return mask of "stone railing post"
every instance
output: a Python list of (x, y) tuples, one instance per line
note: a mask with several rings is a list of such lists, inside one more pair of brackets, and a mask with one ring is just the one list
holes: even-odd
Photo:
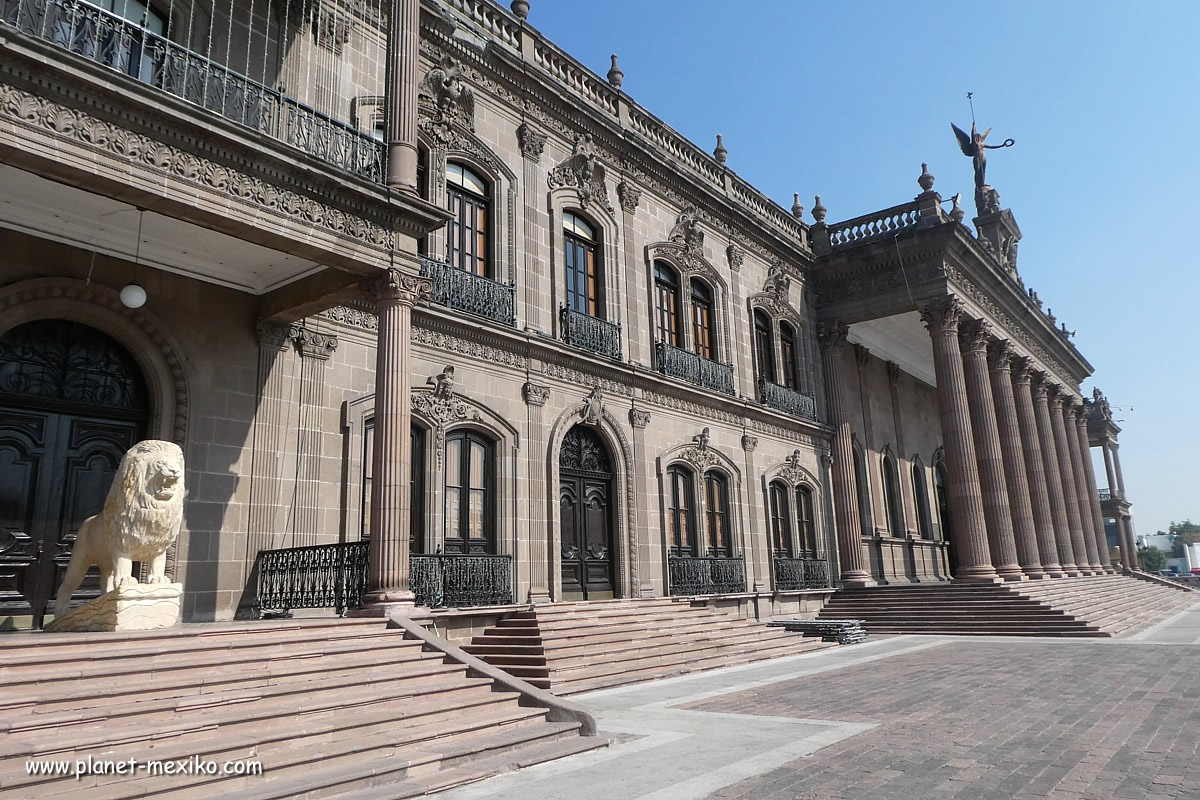
[(996, 580), (997, 574), (991, 563), (980, 481), (958, 335), (959, 321), (964, 309), (960, 299), (952, 295), (932, 302), (921, 310), (921, 317), (930, 333), (932, 341), (940, 418), (948, 478), (949, 505), (953, 524), (953, 545), (958, 566), (954, 578), (970, 580)]

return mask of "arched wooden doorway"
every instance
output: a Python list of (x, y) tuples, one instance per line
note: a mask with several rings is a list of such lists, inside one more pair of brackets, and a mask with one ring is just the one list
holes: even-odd
[(615, 596), (614, 557), (616, 548), (614, 533), (614, 478), (609, 451), (599, 434), (593, 428), (577, 424), (565, 435), (559, 455), (562, 600), (607, 599)]
[[(144, 437), (151, 410), (145, 380), (133, 357), (111, 337), (87, 325), (63, 320), (39, 320), (19, 325), (0, 336), (0, 628), (40, 627), (67, 565), (78, 528), (86, 518), (100, 511), (120, 460), (126, 450)], [(94, 576), (78, 590), (75, 600), (88, 600), (99, 592)]]

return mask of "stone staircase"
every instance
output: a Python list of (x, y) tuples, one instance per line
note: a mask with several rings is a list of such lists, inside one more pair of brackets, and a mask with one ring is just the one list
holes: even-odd
[[(0, 798), (206, 798), (235, 795), (242, 799), (353, 797), (414, 797), (604, 745), (605, 739), (580, 736), (580, 722), (547, 722), (545, 708), (519, 706), (517, 691), (496, 691), (492, 679), (468, 677), (466, 669), (377, 620), (300, 621), (193, 626), (164, 631), (120, 634), (15, 634), (6, 640), (0, 670)], [(218, 764), (245, 759), (261, 761), (263, 775), (245, 776), (191, 774), (149, 777), (143, 769), (134, 775), (29, 776), (26, 761), (74, 761), (91, 757), (95, 761), (200, 759)]]
[(865, 589), (843, 589), (834, 594), (818, 615), (819, 619), (861, 618), (870, 634), (905, 633), (969, 635), (1007, 635), (1089, 637), (1110, 637), (1134, 632), (1200, 600), (1195, 594), (1122, 576), (1112, 575), (1031, 581), (1007, 584), (957, 583), (873, 587)]
[(672, 598), (557, 603), (537, 606), (505, 617), (462, 649), (522, 679), (560, 695), (566, 695), (818, 650), (836, 645), (748, 620), (732, 618), (704, 603)]

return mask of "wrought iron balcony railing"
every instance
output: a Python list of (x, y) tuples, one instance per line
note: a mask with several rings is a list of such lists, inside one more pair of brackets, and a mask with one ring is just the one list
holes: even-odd
[(513, 603), (512, 556), (475, 554), (467, 555), (439, 555), (414, 555), (410, 557), (410, 585), (416, 597), (416, 605), (434, 608), (459, 608), (481, 606), (505, 605)]
[(455, 267), (449, 264), (422, 256), (420, 270), (421, 275), (431, 279), (433, 284), (429, 299), (435, 303), (509, 325), (515, 325), (515, 287)]
[(661, 342), (656, 342), (656, 360), (657, 368), (662, 374), (683, 379), (700, 386), (731, 395), (734, 395), (733, 368), (732, 364), (722, 364), (709, 360), (689, 351)]
[(305, 152), (333, 166), (375, 182), (384, 180), (385, 145), (371, 136), (326, 115), (127, 20), (81, 0), (0, 0), (0, 21), (25, 34), (41, 39), (111, 69), (115, 70)]
[(690, 596), (741, 593), (746, 591), (746, 574), (744, 557), (740, 555), (733, 557), (684, 557), (671, 555), (668, 559), (669, 569), (669, 593), (673, 596)]
[(1111, 490), (1107, 488), (1103, 488), (1098, 490), (1098, 499), (1101, 501), (1107, 501), (1113, 499), (1114, 495)]
[(760, 401), (765, 405), (795, 416), (815, 420), (817, 419), (815, 401), (813, 397), (794, 390), (766, 380), (760, 377), (758, 381)]
[[(258, 554), (256, 609), (286, 611), (299, 608), (334, 608), (340, 615), (350, 608), (360, 607), (366, 587), (369, 542), (360, 541), (264, 551)], [(437, 608), (510, 604), (513, 599), (511, 557), (507, 555), (477, 555), (410, 555), (410, 582), (417, 604)]]
[(775, 585), (776, 591), (829, 588), (830, 584), (828, 564), (824, 559), (810, 558), (793, 558), (775, 557), (773, 561)]
[(622, 359), (621, 326), (577, 311), (564, 306), (560, 311), (560, 325), (563, 341), (573, 346), (588, 350), (618, 361)]

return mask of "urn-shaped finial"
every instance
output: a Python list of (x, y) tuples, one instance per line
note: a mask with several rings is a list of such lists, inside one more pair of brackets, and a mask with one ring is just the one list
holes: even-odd
[(951, 198), (952, 202), (952, 207), (949, 213), (950, 218), (957, 223), (961, 223), (965, 215), (965, 210), (960, 206), (961, 193), (957, 193)]
[(718, 133), (716, 136), (716, 146), (713, 152), (713, 156), (719, 163), (724, 164), (727, 159), (728, 152), (723, 143), (723, 139), (722, 135)]
[(918, 179), (918, 183), (922, 190), (926, 192), (931, 191), (934, 184), (935, 179), (934, 175), (928, 172), (927, 165), (926, 163), (922, 163), (922, 172)]
[(618, 58), (617, 54), (611, 54), (611, 67), (607, 74), (607, 79), (612, 86), (619, 89), (622, 85), (624, 74), (618, 64)]
[(812, 211), (812, 215), (816, 223), (821, 224), (825, 222), (827, 211), (827, 209), (822, 205), (820, 195), (815, 195), (815, 203)]
[(511, 11), (518, 19), (525, 20), (528, 16), (530, 8), (530, 3), (526, 0), (513, 0), (510, 5)]
[(793, 216), (797, 219), (801, 219), (804, 209), (803, 205), (800, 202), (798, 193), (794, 193), (794, 203), (791, 209)]

